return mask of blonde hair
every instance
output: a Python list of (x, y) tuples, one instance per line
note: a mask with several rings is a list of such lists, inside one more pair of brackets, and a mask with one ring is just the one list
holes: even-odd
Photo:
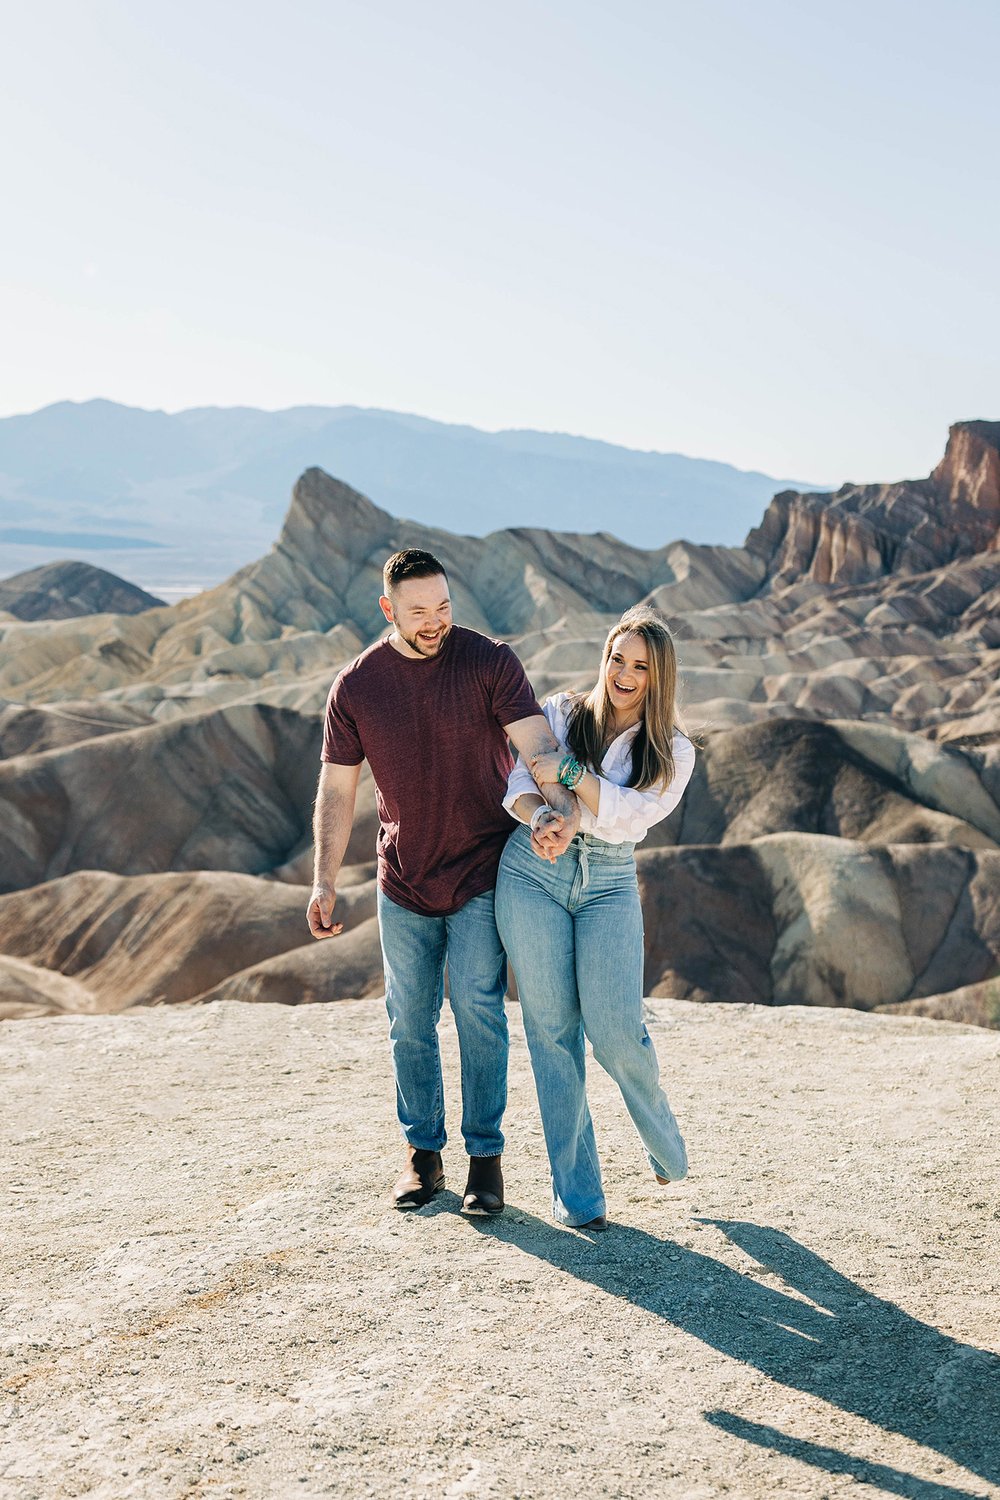
[(632, 767), (627, 785), (639, 789), (669, 785), (674, 776), (673, 735), (680, 726), (677, 708), (677, 662), (673, 639), (665, 621), (650, 606), (638, 605), (625, 612), (610, 631), (604, 646), (598, 679), (590, 693), (579, 696), (571, 706), (567, 726), (568, 747), (576, 758), (599, 772), (614, 712), (606, 688), (606, 669), (615, 641), (622, 635), (639, 635), (647, 648), (648, 675), (640, 722), (632, 747)]

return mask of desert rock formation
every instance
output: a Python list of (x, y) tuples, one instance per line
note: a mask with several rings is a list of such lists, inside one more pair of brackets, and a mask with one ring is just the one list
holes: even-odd
[(163, 601), (112, 573), (84, 562), (63, 561), (48, 564), (0, 580), (0, 611), (22, 620), (51, 620), (107, 612), (129, 615), (162, 605)]
[(746, 548), (766, 562), (769, 580), (778, 587), (807, 580), (827, 585), (864, 583), (891, 574), (921, 574), (965, 557), (996, 549), (1000, 538), (1000, 423), (968, 422), (952, 426), (945, 455), (928, 480), (881, 485), (845, 485), (832, 496), (782, 492), (773, 499), (761, 525), (748, 536)]
[[(324, 700), (335, 672), (384, 628), (377, 602), (383, 557), (401, 545), (427, 546), (444, 560), (452, 580), (456, 619), (513, 641), (539, 694), (591, 683), (606, 628), (622, 608), (647, 597), (674, 621), (684, 673), (684, 714), (702, 744), (695, 780), (676, 814), (654, 832), (640, 859), (647, 906), (647, 983), (652, 992), (706, 1000), (906, 1007), (993, 1022), (989, 985), (1000, 970), (1000, 489), (1000, 423), (957, 423), (942, 462), (926, 481), (846, 487), (832, 496), (779, 494), (744, 548), (697, 547), (682, 541), (648, 553), (613, 538), (521, 529), (463, 538), (399, 520), (317, 469), (303, 474), (273, 550), (222, 585), (175, 606), (52, 621), (0, 621), (0, 897), (0, 951), (19, 967), (0, 986), (0, 1014), (102, 1010), (220, 998), (337, 1001), (380, 989), (377, 942), (370, 904), (376, 813), (366, 774), (343, 881), (351, 931), (333, 943), (314, 944), (299, 921), (311, 875), (310, 817)], [(157, 907), (174, 916), (176, 973), (170, 974), (171, 922), (157, 920)]]
[[(307, 954), (321, 951), (302, 931), (308, 888), (268, 883), (245, 875), (214, 871), (123, 877), (87, 869), (4, 898), (4, 953), (11, 959), (73, 980), (77, 990), (58, 1009), (93, 1011), (156, 1004), (173, 1004), (200, 998), (223, 982), (308, 942)], [(375, 912), (375, 882), (371, 879), (340, 893), (337, 916), (347, 930), (370, 924)]]

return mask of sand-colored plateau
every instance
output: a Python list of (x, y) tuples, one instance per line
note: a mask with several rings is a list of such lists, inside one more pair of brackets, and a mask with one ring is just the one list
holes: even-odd
[[(213, 1005), (20, 1022), (0, 1027), (0, 1066), (8, 1083), (0, 1139), (0, 1173), (8, 1217), (0, 1244), (4, 1315), (0, 1329), (0, 1495), (9, 1500), (85, 1495), (97, 1500), (274, 1500), (397, 1496), (628, 1500), (885, 1500), (995, 1500), (1000, 1494), (1000, 1094), (1000, 1037), (990, 1030), (826, 1008), (651, 1002), (649, 1024), (692, 1159), (687, 1181), (658, 1189), (611, 1080), (592, 1066), (589, 1089), (606, 1178), (611, 1229), (601, 1236), (562, 1229), (550, 1220), (545, 1155), (517, 1010), (514, 1006), (506, 1174), (509, 1209), (499, 1221), (465, 1220), (458, 1211), (465, 1164), (460, 1141), (446, 1147), (447, 1188), (425, 1212), (401, 1216), (386, 1201), (400, 1151), (381, 1006), (360, 999), (335, 1006)], [(452, 1026), (443, 1027), (447, 1100), (457, 1109), (458, 1063)]]

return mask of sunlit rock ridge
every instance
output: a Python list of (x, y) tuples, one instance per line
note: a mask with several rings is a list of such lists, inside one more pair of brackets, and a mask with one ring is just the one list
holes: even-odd
[(299, 477), (280, 536), (269, 552), (221, 585), (172, 607), (0, 626), (0, 1014), (21, 1015), (213, 999), (312, 1001), (376, 994), (382, 989), (373, 906), (374, 803), (366, 778), (344, 876), (347, 935), (336, 944), (313, 945), (299, 919), (312, 866), (309, 827), (323, 704), (333, 674), (385, 628), (377, 603), (383, 558), (399, 546), (429, 547), (448, 567), (458, 621), (514, 643), (540, 695), (592, 681), (604, 632), (621, 609), (647, 598), (674, 622), (684, 675), (684, 717), (703, 744), (695, 779), (680, 808), (639, 856), (647, 913), (647, 990), (681, 998), (887, 1007), (994, 1024), (1000, 1019), (1000, 423), (968, 422), (953, 426), (943, 460), (926, 480), (845, 487), (833, 495), (778, 493), (742, 549), (675, 543), (649, 552), (600, 535), (521, 528), (468, 537), (400, 520), (318, 468)]

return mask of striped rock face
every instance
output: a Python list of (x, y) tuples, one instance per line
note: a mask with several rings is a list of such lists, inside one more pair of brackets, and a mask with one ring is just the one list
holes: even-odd
[(378, 993), (382, 985), (373, 912), (374, 792), (365, 775), (342, 880), (347, 936), (336, 945), (312, 944), (302, 919), (311, 872), (311, 817), (323, 706), (332, 677), (385, 627), (378, 605), (381, 561), (402, 545), (430, 549), (449, 569), (456, 621), (513, 642), (539, 695), (593, 684), (606, 631), (623, 608), (650, 599), (673, 621), (682, 666), (682, 715), (702, 747), (694, 779), (676, 814), (654, 831), (641, 854), (649, 992), (703, 1000), (906, 1007), (993, 1024), (1000, 952), (1000, 556), (997, 546), (1000, 423), (965, 423), (953, 428), (944, 460), (926, 481), (847, 487), (832, 496), (779, 494), (743, 549), (672, 543), (648, 552), (615, 540), (612, 496), (606, 532), (587, 536), (536, 529), (467, 537), (400, 520), (316, 468), (299, 478), (276, 546), (225, 583), (174, 606), (33, 622), (0, 618), (0, 946), (0, 1015), (99, 1010), (209, 998), (328, 1000)]

